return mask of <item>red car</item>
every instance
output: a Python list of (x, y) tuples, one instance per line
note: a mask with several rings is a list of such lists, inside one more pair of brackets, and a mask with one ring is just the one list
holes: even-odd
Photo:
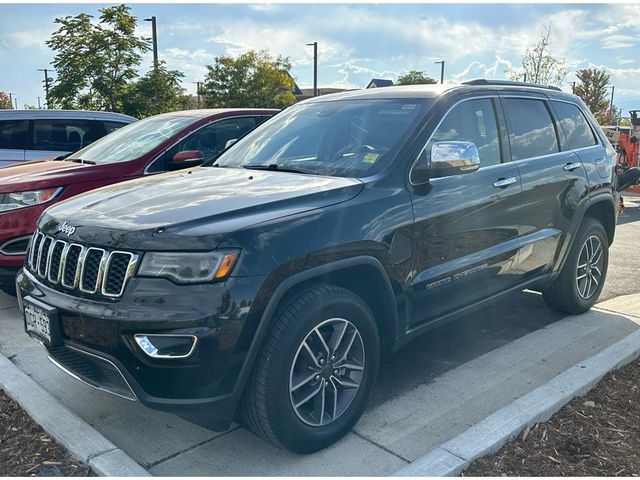
[(51, 161), (32, 162), (0, 169), (0, 288), (11, 294), (15, 292), (15, 275), (23, 263), (29, 239), (36, 227), (36, 221), (47, 207), (57, 202), (96, 188), (146, 175), (195, 166), (211, 159), (225, 149), (230, 140), (238, 139), (278, 111), (271, 109), (205, 109), (176, 112), (154, 116), (131, 124), (118, 130), (71, 154)]

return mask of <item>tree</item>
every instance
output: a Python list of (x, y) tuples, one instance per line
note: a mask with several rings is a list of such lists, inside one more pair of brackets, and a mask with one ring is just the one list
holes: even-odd
[(164, 61), (160, 61), (158, 69), (152, 69), (144, 76), (129, 84), (122, 101), (122, 112), (137, 118), (141, 118), (162, 113), (192, 108), (193, 104), (191, 97), (185, 94), (185, 90), (181, 85), (181, 80), (185, 75), (177, 70), (168, 70)]
[(137, 68), (145, 51), (149, 50), (149, 45), (143, 40), (135, 36), (136, 18), (130, 14), (130, 8), (124, 5), (101, 8), (98, 23), (93, 24), (93, 16), (83, 13), (78, 15), (54, 19), (60, 26), (46, 43), (56, 53), (53, 63), (57, 76), (50, 91), (49, 107), (58, 106), (65, 108), (80, 108), (102, 110), (120, 111), (127, 83), (137, 76)]
[(435, 84), (437, 83), (435, 79), (429, 76), (423, 71), (412, 70), (407, 73), (398, 77), (395, 85), (410, 85), (431, 84)]
[(547, 26), (540, 39), (534, 46), (527, 49), (521, 63), (521, 68), (517, 69), (509, 69), (506, 71), (508, 79), (517, 81), (524, 80), (531, 83), (547, 85), (561, 86), (566, 76), (566, 64), (564, 59), (554, 57), (551, 53), (550, 48), (551, 45), (550, 40), (551, 27)]
[(250, 51), (235, 58), (228, 56), (216, 56), (214, 65), (207, 65), (208, 73), (205, 79), (202, 90), (205, 107), (222, 107), (283, 108), (295, 102), (295, 97), (293, 93), (294, 81), (288, 73), (291, 66), (288, 58), (279, 56), (275, 59), (270, 56), (267, 51)]
[(14, 107), (11, 105), (11, 101), (9, 95), (3, 91), (0, 91), (0, 109), (11, 109)]
[(608, 97), (608, 87), (610, 83), (610, 77), (604, 70), (592, 69), (582, 69), (575, 74), (579, 81), (575, 86), (574, 93), (581, 98), (601, 124), (610, 123), (617, 112), (611, 111), (610, 104)]

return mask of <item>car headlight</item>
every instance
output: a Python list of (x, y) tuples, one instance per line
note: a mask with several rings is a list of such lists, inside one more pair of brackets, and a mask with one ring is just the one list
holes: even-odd
[(34, 190), (0, 194), (0, 212), (41, 204), (52, 200), (59, 195), (63, 187), (55, 187), (51, 188)]
[(227, 277), (231, 272), (239, 255), (239, 251), (235, 250), (200, 252), (146, 252), (140, 265), (137, 275), (143, 277), (163, 277), (178, 283), (202, 283)]

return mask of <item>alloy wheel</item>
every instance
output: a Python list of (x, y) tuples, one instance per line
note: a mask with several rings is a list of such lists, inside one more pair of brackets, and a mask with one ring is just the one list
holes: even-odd
[(576, 272), (576, 281), (578, 293), (583, 299), (589, 299), (594, 295), (598, 288), (602, 279), (604, 264), (603, 246), (598, 236), (592, 235), (585, 241), (580, 252)]
[(346, 411), (356, 395), (363, 379), (365, 366), (365, 353), (363, 341), (359, 331), (350, 321), (340, 318), (334, 318), (323, 321), (309, 332), (298, 348), (291, 367), (289, 385), (290, 401), (296, 416), (309, 426), (323, 426), (332, 423)]

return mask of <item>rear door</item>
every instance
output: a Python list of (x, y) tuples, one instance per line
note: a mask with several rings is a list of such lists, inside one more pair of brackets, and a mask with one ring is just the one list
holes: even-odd
[(411, 300), (410, 322), (415, 326), (454, 312), (514, 286), (512, 266), (518, 251), (518, 219), (514, 214), (519, 208), (521, 189), (518, 169), (508, 158), (504, 145), (506, 134), (502, 124), (497, 95), (480, 98), (471, 98), (457, 103), (445, 116), (428, 141), (422, 155), (429, 155), (431, 145), (437, 141), (468, 141), (477, 145), (480, 156), (480, 167), (476, 172), (431, 179), (424, 189), (414, 189), (412, 196), (415, 221), (412, 234), (413, 253), (412, 257), (414, 276), (409, 284)]
[(588, 195), (586, 173), (579, 156), (565, 145), (564, 136), (556, 122), (554, 114), (546, 95), (533, 94), (502, 94), (501, 99), (507, 126), (512, 161), (518, 166), (522, 183), (522, 204), (518, 213), (521, 223), (520, 249), (514, 269), (523, 282), (549, 271), (568, 244), (567, 239), (577, 213), (577, 207), (582, 198)]
[(64, 119), (36, 118), (31, 121), (31, 125), (25, 160), (32, 160), (56, 157), (79, 149), (95, 141), (99, 134), (93, 121), (89, 119)]
[(25, 150), (28, 134), (28, 120), (0, 120), (0, 167), (11, 165), (25, 160)]

